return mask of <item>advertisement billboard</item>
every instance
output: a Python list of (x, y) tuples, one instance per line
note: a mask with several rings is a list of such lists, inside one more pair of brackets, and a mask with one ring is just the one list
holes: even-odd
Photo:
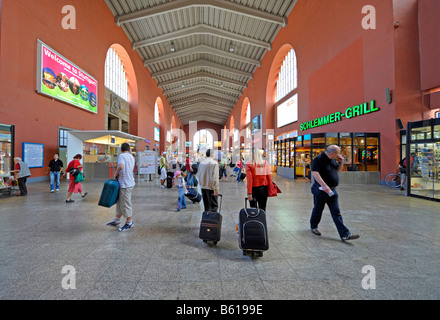
[(97, 113), (98, 101), (97, 90), (98, 86), (97, 82), (93, 77), (48, 46), (39, 40), (37, 41), (37, 69), (36, 92), (43, 94), (55, 99), (62, 101), (91, 112)]
[(294, 122), (298, 121), (298, 94), (295, 94), (295, 95), (277, 107), (277, 127), (280, 128)]

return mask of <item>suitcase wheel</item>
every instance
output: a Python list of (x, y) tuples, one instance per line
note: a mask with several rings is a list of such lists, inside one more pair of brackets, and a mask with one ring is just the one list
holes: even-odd
[(263, 257), (263, 251), (252, 251), (246, 252), (248, 251), (243, 250), (243, 256), (245, 256), (249, 253), (252, 258), (254, 258), (254, 256), (261, 257)]

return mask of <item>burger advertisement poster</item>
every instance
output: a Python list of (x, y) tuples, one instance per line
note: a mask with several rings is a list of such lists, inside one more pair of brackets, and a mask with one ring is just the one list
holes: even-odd
[(37, 92), (73, 105), (91, 112), (97, 113), (97, 82), (94, 78), (58, 53), (54, 50), (39, 40), (38, 39), (37, 50)]

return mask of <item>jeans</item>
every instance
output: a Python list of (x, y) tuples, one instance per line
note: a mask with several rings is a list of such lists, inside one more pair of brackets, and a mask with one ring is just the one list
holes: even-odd
[(50, 174), (50, 190), (55, 190), (54, 185), (56, 181), (56, 189), (58, 190), (60, 187), (60, 172), (55, 172), (51, 171)]
[(328, 194), (321, 190), (319, 190), (319, 184), (314, 183), (311, 189), (314, 199), (314, 207), (311, 215), (310, 224), (311, 229), (316, 229), (321, 220), (323, 210), (326, 203), (328, 205), (332, 218), (339, 234), (341, 238), (349, 235), (350, 233), (348, 229), (344, 224), (340, 211), (338, 201), (338, 194), (336, 190), (337, 189), (333, 189), (334, 195), (330, 197)]
[(179, 187), (178, 190), (178, 194), (177, 209), (183, 209), (187, 207), (185, 196), (185, 189), (183, 187)]

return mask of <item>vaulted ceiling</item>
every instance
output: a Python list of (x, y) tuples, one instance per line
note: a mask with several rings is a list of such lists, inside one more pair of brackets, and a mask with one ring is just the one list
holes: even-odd
[(115, 23), (123, 29), (153, 77), (184, 125), (192, 121), (204, 120), (223, 125), (265, 55), (280, 29), (287, 25), (287, 17), (298, 0), (116, 0), (105, 0), (115, 17)]

